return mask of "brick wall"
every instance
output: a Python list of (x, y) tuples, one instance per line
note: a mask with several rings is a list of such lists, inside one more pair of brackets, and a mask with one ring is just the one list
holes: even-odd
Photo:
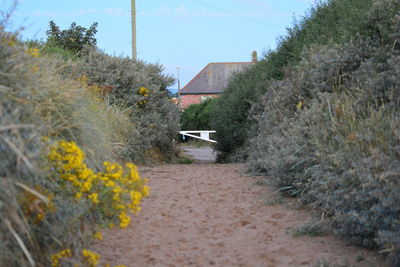
[(219, 96), (215, 94), (202, 94), (200, 95), (182, 95), (181, 98), (182, 101), (181, 104), (182, 109), (184, 109), (188, 106), (192, 104), (198, 104), (200, 103), (208, 97), (210, 97), (214, 98)]

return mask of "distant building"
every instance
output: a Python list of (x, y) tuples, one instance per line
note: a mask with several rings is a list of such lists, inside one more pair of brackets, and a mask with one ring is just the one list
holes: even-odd
[(210, 63), (204, 68), (185, 86), (181, 90), (181, 108), (183, 109), (192, 104), (198, 104), (208, 98), (214, 98), (223, 93), (228, 84), (229, 80), (234, 73), (240, 72), (248, 68), (257, 60), (253, 56), (253, 62), (238, 62), (216, 63)]

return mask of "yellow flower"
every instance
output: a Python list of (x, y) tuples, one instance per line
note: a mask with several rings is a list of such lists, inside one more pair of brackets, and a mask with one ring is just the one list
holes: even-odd
[(127, 163), (126, 166), (128, 168), (129, 172), (129, 177), (134, 181), (138, 180), (139, 179), (139, 175), (136, 165), (135, 165), (131, 163)]
[(130, 191), (130, 196), (132, 203), (135, 203), (133, 204), (137, 205), (139, 204), (141, 199), (142, 199), (142, 196), (140, 192), (134, 191)]
[(95, 204), (92, 208), (111, 219), (111, 226), (118, 222), (119, 226), (123, 228), (127, 227), (130, 222), (129, 211), (135, 214), (140, 211), (140, 203), (143, 197), (149, 196), (150, 188), (145, 185), (148, 180), (140, 177), (137, 167), (132, 163), (127, 163), (124, 167), (119, 164), (110, 162), (103, 162), (104, 170), (101, 172), (95, 172), (86, 165), (85, 160), (85, 153), (73, 142), (61, 140), (50, 147), (50, 151), (48, 155), (49, 162), (62, 181), (61, 186), (68, 186), (68, 192), (78, 200), (84, 198)]
[(10, 46), (14, 46), (16, 43), (16, 41), (12, 39), (9, 39), (7, 42), (8, 45)]
[(96, 266), (100, 257), (99, 255), (89, 250), (83, 249), (82, 252), (83, 257), (84, 255), (85, 260), (89, 265), (90, 266)]
[(38, 213), (36, 217), (36, 221), (41, 222), (43, 221), (45, 217), (44, 213)]
[(92, 186), (92, 182), (90, 181), (86, 181), (88, 182), (85, 182), (82, 186), (81, 190), (84, 192), (89, 192)]
[(77, 194), (76, 192), (75, 199), (80, 200), (82, 197), (82, 192), (78, 192)]
[(112, 199), (115, 201), (120, 201), (121, 200), (120, 195), (120, 193), (114, 193)]
[(141, 207), (140, 206), (136, 206), (134, 210), (133, 208), (132, 211), (136, 216), (141, 210)]
[(303, 100), (302, 102), (301, 100), (296, 106), (297, 110), (301, 110), (304, 104)]
[(97, 193), (93, 193), (89, 195), (88, 198), (95, 204), (99, 204), (98, 194)]
[(117, 204), (112, 207), (115, 208), (117, 210), (125, 210), (126, 208), (126, 206), (122, 204)]
[(111, 181), (107, 181), (105, 185), (108, 187), (114, 187), (115, 186), (115, 182)]
[(79, 176), (78, 174), (79, 179), (85, 180), (86, 179), (87, 179), (93, 175), (93, 171), (91, 169), (85, 168), (80, 172), (79, 171)]
[(149, 92), (150, 92), (150, 90), (144, 87), (140, 87), (138, 91), (139, 94), (143, 96), (147, 97)]
[(143, 196), (145, 197), (150, 195), (150, 187), (148, 186), (143, 186)]
[(114, 187), (112, 191), (115, 193), (121, 193), (122, 192), (122, 188), (119, 186), (115, 186), (117, 187)]
[(102, 232), (97, 232), (94, 234), (94, 238), (99, 239), (97, 240), (102, 240), (103, 238), (102, 234), (100, 233)]
[(51, 262), (53, 267), (57, 267), (62, 265), (60, 265), (60, 260), (63, 258), (68, 258), (72, 257), (72, 254), (70, 249), (65, 249), (57, 253), (55, 253), (50, 256)]
[(120, 222), (120, 228), (125, 228), (129, 225), (130, 221), (130, 217), (126, 215), (126, 213), (125, 212), (121, 212), (119, 216)]
[(40, 55), (39, 49), (37, 48), (30, 48), (26, 50), (26, 54), (27, 54), (33, 57), (39, 57)]

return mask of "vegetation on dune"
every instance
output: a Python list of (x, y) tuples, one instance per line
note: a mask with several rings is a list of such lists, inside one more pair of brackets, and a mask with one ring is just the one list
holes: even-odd
[(400, 102), (398, 75), (400, 50), (400, 2), (393, 0), (333, 0), (318, 4), (302, 19), (296, 22), (286, 37), (282, 38), (276, 50), (268, 53), (264, 59), (247, 71), (234, 77), (223, 96), (217, 100), (211, 117), (213, 126), (216, 130), (220, 160), (247, 159), (249, 171), (268, 174), (281, 191), (298, 197), (305, 203), (318, 209), (328, 215), (337, 234), (359, 245), (377, 249), (388, 256), (394, 266), (400, 266), (399, 172), (400, 160), (399, 110)]
[(83, 75), (87, 83), (96, 87), (102, 94), (104, 99), (109, 105), (121, 107), (126, 111), (133, 125), (136, 126), (137, 133), (130, 136), (129, 143), (128, 157), (136, 161), (147, 161), (150, 153), (155, 153), (167, 160), (173, 157), (176, 151), (171, 140), (175, 139), (180, 126), (179, 121), (179, 110), (176, 105), (170, 101), (166, 88), (175, 81), (169, 76), (162, 75), (163, 67), (157, 64), (150, 64), (139, 61), (134, 61), (128, 58), (116, 57), (110, 56), (94, 48), (87, 47), (80, 52), (80, 59), (78, 63), (78, 67), (79, 73)]
[[(95, 39), (90, 39), (91, 45), (85, 44), (76, 48), (66, 41), (61, 46), (50, 34), (48, 42), (20, 41), (18, 34), (5, 31), (6, 18), (10, 17), (6, 13), (0, 25), (0, 226), (0, 266), (68, 266), (76, 264), (83, 266), (97, 266), (101, 256), (88, 249), (93, 240), (103, 238), (100, 231), (105, 227), (126, 227), (130, 220), (129, 213), (136, 214), (140, 209), (141, 199), (149, 194), (149, 189), (133, 163), (118, 164), (122, 162), (133, 162), (138, 163), (154, 159), (168, 159), (174, 153), (173, 138), (179, 127), (178, 108), (170, 102), (164, 89), (173, 79), (161, 74), (161, 66), (104, 54), (95, 47)], [(77, 39), (86, 29), (73, 24)], [(95, 25), (91, 37), (95, 33)]]
[[(331, 0), (316, 4), (304, 17), (296, 21), (286, 36), (281, 38), (276, 50), (267, 52), (265, 58), (247, 70), (234, 76), (225, 92), (220, 98), (189, 107), (181, 117), (183, 129), (215, 129), (220, 160), (247, 160), (249, 171), (268, 174), (280, 191), (298, 197), (306, 204), (316, 208), (329, 217), (336, 233), (359, 245), (377, 249), (388, 256), (394, 266), (400, 266), (400, 179), (400, 83), (398, 77), (400, 70), (400, 3), (396, 0)], [(87, 249), (94, 238), (102, 239), (100, 230), (105, 227), (126, 227), (129, 223), (129, 211), (134, 214), (140, 210), (140, 201), (150, 193), (134, 164), (118, 164), (122, 162), (143, 162), (153, 159), (169, 159), (176, 153), (173, 141), (179, 128), (179, 110), (169, 99), (166, 88), (174, 82), (171, 77), (162, 74), (162, 66), (105, 54), (96, 47), (96, 23), (88, 29), (74, 24), (67, 30), (61, 30), (51, 21), (47, 42), (20, 42), (17, 34), (4, 31), (7, 13), (4, 18), (0, 26), (0, 237), (0, 263), (7, 266), (50, 265), (55, 266), (79, 264), (94, 266), (99, 262), (99, 255)]]
[(237, 158), (245, 159), (248, 154), (244, 148), (249, 146), (245, 143), (249, 136), (249, 130), (255, 123), (250, 113), (251, 105), (260, 101), (261, 97), (268, 89), (267, 82), (271, 80), (282, 80), (288, 66), (296, 65), (301, 60), (303, 51), (313, 45), (322, 44), (326, 45), (346, 42), (355, 36), (363, 33), (372, 35), (381, 30), (379, 25), (375, 24), (376, 18), (372, 18), (368, 22), (365, 15), (372, 5), (372, 0), (340, 0), (336, 1), (322, 1), (317, 4), (303, 17), (294, 21), (293, 27), (287, 30), (287, 35), (280, 38), (275, 51), (267, 51), (264, 59), (242, 73), (233, 77), (224, 93), (216, 104), (212, 116), (211, 126), (217, 130), (219, 157), (220, 161)]

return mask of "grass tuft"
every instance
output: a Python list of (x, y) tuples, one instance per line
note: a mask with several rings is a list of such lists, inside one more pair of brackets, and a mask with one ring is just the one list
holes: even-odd
[(192, 164), (193, 162), (193, 160), (188, 158), (182, 157), (178, 159), (176, 163), (179, 164)]

